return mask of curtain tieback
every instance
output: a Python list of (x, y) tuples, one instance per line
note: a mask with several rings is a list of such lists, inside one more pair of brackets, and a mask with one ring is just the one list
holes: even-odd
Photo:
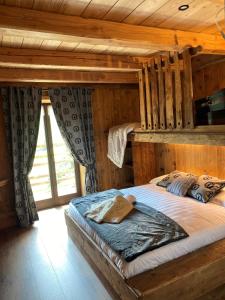
[(95, 167), (95, 163), (91, 163), (89, 164), (88, 164), (86, 168), (89, 169), (93, 169)]

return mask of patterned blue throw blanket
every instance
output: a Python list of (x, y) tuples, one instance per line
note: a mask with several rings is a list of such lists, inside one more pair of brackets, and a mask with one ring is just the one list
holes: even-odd
[[(136, 202), (134, 210), (119, 224), (113, 224), (105, 223), (99, 224), (87, 218), (86, 219), (87, 223), (96, 231), (100, 238), (104, 241), (127, 262), (131, 261), (140, 255), (144, 253), (181, 239), (188, 237), (188, 235), (181, 226), (167, 216), (151, 207), (150, 207), (139, 202)], [(103, 201), (118, 195), (123, 195), (120, 191), (114, 189), (106, 191), (92, 194), (72, 200), (72, 203), (83, 217), (92, 204)]]

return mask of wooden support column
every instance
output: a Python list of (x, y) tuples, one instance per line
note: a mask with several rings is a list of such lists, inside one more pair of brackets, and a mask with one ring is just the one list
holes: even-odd
[(146, 130), (146, 106), (145, 102), (144, 85), (143, 72), (142, 70), (138, 72), (139, 86), (139, 90), (140, 106), (141, 123), (141, 128), (144, 130)]
[(169, 58), (167, 57), (165, 57), (165, 80), (166, 98), (166, 119), (167, 129), (173, 129), (174, 127), (174, 107), (173, 90), (172, 73), (171, 68), (169, 62)]
[(187, 128), (194, 128), (193, 108), (193, 95), (192, 76), (191, 57), (189, 53), (189, 49), (186, 49), (183, 53), (184, 73), (183, 79), (184, 99), (183, 103), (184, 117), (184, 127)]
[(152, 59), (150, 63), (151, 84), (151, 93), (152, 99), (153, 117), (153, 127), (155, 130), (159, 129), (159, 110), (158, 95), (157, 86), (158, 86), (157, 82), (157, 78), (156, 73), (154, 59)]
[(182, 108), (182, 98), (181, 81), (180, 64), (178, 54), (178, 52), (174, 52), (173, 57), (174, 57), (175, 69), (175, 94), (176, 112), (176, 128), (181, 128), (183, 127)]
[(159, 128), (164, 129), (166, 128), (165, 115), (165, 90), (164, 77), (162, 69), (162, 57), (160, 56), (158, 56), (156, 60), (157, 65), (158, 69), (158, 88), (159, 106)]
[(146, 100), (147, 116), (147, 128), (149, 129), (153, 129), (152, 118), (152, 106), (151, 95), (150, 86), (149, 75), (148, 66), (146, 65), (144, 66), (145, 76), (145, 80), (146, 96)]

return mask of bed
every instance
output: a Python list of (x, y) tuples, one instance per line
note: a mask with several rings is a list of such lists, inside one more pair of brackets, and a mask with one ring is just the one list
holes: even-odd
[(100, 271), (121, 299), (196, 299), (225, 284), (225, 208), (212, 203), (204, 204), (188, 197), (178, 197), (166, 191), (165, 189), (154, 184), (147, 184), (147, 185), (120, 190), (124, 195), (131, 194), (135, 196), (137, 201), (150, 206), (165, 214), (182, 226), (189, 235), (189, 237), (169, 244), (143, 254), (130, 262), (126, 262), (105, 243), (92, 229), (71, 202), (65, 213), (66, 220), (69, 234), (76, 243)]

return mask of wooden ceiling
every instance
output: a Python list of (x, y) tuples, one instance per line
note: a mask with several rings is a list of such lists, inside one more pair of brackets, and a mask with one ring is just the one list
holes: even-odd
[[(203, 56), (192, 61), (195, 71), (209, 63), (218, 62), (224, 59), (225, 51), (225, 41), (218, 32), (215, 26), (215, 17), (218, 10), (223, 7), (223, 0), (90, 0), (0, 0), (0, 82), (63, 82), (122, 83), (139, 83), (137, 74), (149, 61), (149, 57), (155, 52), (171, 51), (171, 55), (178, 51), (182, 52), (185, 48), (201, 46)], [(189, 4), (189, 10), (179, 12), (178, 7), (183, 4)], [(216, 54), (212, 59), (208, 54)]]
[[(90, 0), (0, 0), (1, 5), (24, 8), (33, 10), (51, 12), (63, 15), (68, 15), (79, 16), (84, 18), (97, 19), (135, 25), (141, 25), (147, 27), (165, 28), (193, 32), (211, 34), (215, 35), (218, 34), (215, 24), (215, 17), (216, 13), (223, 5), (224, 0)], [(25, 48), (77, 52), (82, 52), (125, 55), (136, 55), (145, 56), (162, 49), (158, 49), (152, 46), (144, 47), (138, 43), (130, 46), (123, 44), (116, 44), (105, 43), (104, 40), (92, 43), (88, 40), (81, 40), (75, 37), (69, 40), (64, 38), (59, 39), (48, 37), (27, 35), (26, 32), (18, 34), (14, 31), (0, 28), (0, 44), (2, 47)], [(183, 12), (178, 10), (178, 7), (183, 4), (189, 4), (189, 9)], [(0, 18), (3, 14), (0, 7)], [(131, 33), (127, 32), (128, 36)]]

